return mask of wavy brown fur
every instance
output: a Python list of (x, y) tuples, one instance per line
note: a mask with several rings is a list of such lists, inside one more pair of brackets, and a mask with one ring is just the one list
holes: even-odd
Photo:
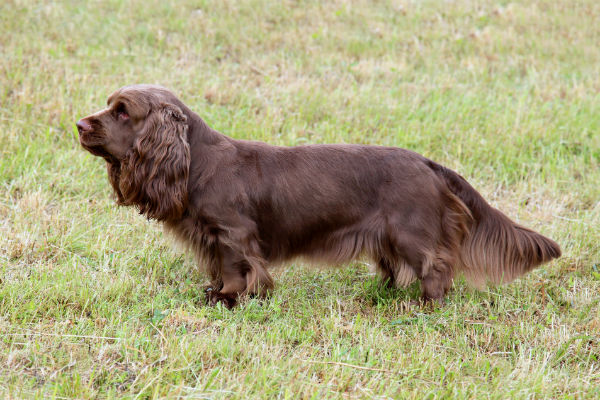
[(269, 266), (297, 257), (328, 264), (341, 264), (363, 256), (372, 260), (388, 284), (400, 286), (420, 279), (424, 299), (441, 300), (449, 289), (456, 271), (463, 270), (472, 281), (507, 281), (560, 254), (558, 246), (551, 240), (515, 224), (498, 211), (490, 207), (472, 187), (457, 174), (411, 151), (388, 147), (349, 145), (316, 145), (292, 147), (277, 147), (258, 142), (235, 140), (215, 131), (166, 89), (157, 86), (138, 85), (121, 88), (109, 97), (107, 108), (77, 122), (81, 143), (90, 153), (105, 158), (110, 179), (119, 204), (136, 206), (143, 215), (163, 222), (166, 229), (193, 251), (199, 262), (205, 265), (212, 281), (207, 297), (211, 304), (221, 301), (232, 307), (240, 296), (265, 295), (273, 288), (273, 281), (267, 270)]
[(121, 205), (136, 205), (142, 215), (161, 221), (179, 218), (187, 206), (187, 189), (190, 159), (190, 151), (187, 139), (187, 130), (186, 117), (177, 106), (166, 104), (160, 104), (145, 120), (142, 132), (136, 139), (133, 146), (121, 164), (121, 171), (118, 181), (119, 192), (122, 197)]

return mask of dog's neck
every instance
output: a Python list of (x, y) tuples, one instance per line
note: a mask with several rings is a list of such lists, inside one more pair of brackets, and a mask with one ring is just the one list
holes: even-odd
[(195, 113), (186, 108), (184, 111), (188, 118), (188, 141), (191, 151), (188, 191), (192, 192), (201, 191), (206, 182), (216, 173), (221, 161), (235, 156), (235, 149), (234, 140), (224, 135), (213, 129), (201, 118)]
[(199, 115), (185, 107), (184, 111), (188, 119), (188, 139), (190, 146), (194, 146), (196, 144), (209, 145), (213, 145), (226, 140), (226, 136), (211, 128)]

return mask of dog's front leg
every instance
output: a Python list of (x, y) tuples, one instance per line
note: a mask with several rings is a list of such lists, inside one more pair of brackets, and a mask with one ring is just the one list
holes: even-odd
[(228, 308), (234, 307), (237, 302), (238, 298), (246, 289), (246, 280), (242, 265), (231, 262), (230, 257), (224, 257), (221, 261), (220, 275), (218, 279), (219, 285), (214, 284), (210, 287), (206, 289), (206, 298), (209, 305), (214, 306), (219, 302), (223, 303)]
[(271, 277), (266, 270), (260, 257), (246, 255), (230, 247), (224, 246), (220, 250), (220, 275), (217, 279), (223, 284), (219, 289), (213, 287), (206, 290), (208, 304), (214, 307), (219, 301), (229, 308), (233, 308), (241, 296), (265, 296), (273, 287), (273, 282)]

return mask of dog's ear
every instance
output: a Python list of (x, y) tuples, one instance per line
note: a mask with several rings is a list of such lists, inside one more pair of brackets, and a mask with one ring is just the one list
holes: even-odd
[(190, 151), (187, 137), (188, 129), (187, 118), (180, 108), (172, 104), (162, 103), (153, 108), (144, 122), (143, 130), (135, 142), (133, 148), (122, 163), (121, 168), (117, 193), (121, 193), (124, 205), (136, 205), (141, 213), (152, 219), (161, 220), (170, 220), (180, 218), (187, 205), (188, 197), (188, 182), (190, 158)]

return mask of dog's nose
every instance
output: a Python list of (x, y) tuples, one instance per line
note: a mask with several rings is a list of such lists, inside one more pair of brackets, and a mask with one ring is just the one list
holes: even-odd
[(78, 131), (80, 134), (84, 132), (90, 131), (92, 128), (90, 124), (86, 121), (84, 119), (80, 119), (76, 124)]

